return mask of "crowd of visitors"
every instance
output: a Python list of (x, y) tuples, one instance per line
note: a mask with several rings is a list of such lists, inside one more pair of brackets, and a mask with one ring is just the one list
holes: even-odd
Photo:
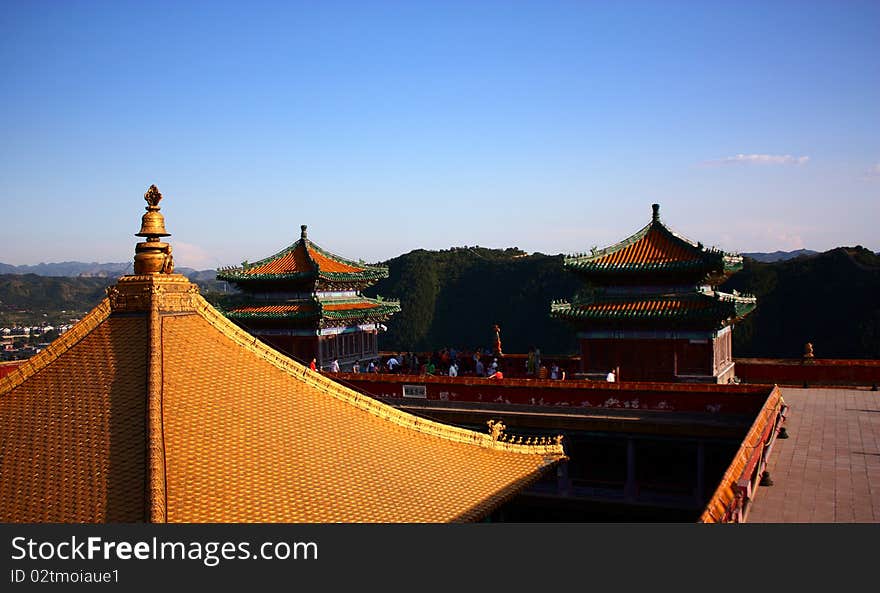
[[(372, 359), (358, 360), (351, 364), (350, 373), (383, 373), (413, 375), (440, 375), (452, 377), (482, 377), (492, 379), (502, 379), (506, 376), (502, 365), (513, 368), (513, 377), (523, 377), (523, 366), (523, 355), (500, 355), (488, 348), (476, 348), (472, 350), (463, 350), (452, 347), (447, 347), (436, 351), (423, 353), (409, 352), (400, 352)], [(543, 365), (540, 349), (532, 346), (524, 362), (525, 378), (557, 380), (566, 380), (566, 373), (557, 361)], [(322, 367), (336, 374), (342, 370), (339, 360), (334, 358), (328, 365), (326, 361)], [(312, 370), (316, 370), (316, 360), (313, 358), (309, 366)]]

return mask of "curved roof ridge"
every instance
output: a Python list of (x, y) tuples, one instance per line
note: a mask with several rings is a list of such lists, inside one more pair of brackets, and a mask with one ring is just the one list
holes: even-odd
[(495, 439), (489, 434), (447, 425), (410, 414), (335, 382), (281, 354), (252, 336), (227, 319), (200, 295), (195, 295), (197, 313), (226, 337), (277, 368), (319, 390), (369, 413), (394, 423), (402, 427), (455, 442), (470, 444), (492, 449), (525, 454), (542, 454), (553, 457), (545, 462), (552, 463), (565, 456), (564, 449), (560, 441), (534, 445), (526, 445)]
[(700, 242), (694, 241), (686, 236), (678, 232), (663, 222), (663, 221), (659, 219), (656, 221), (652, 221), (651, 225), (656, 224), (662, 229), (674, 237), (689, 244), (693, 247), (699, 249), (706, 250), (705, 246)]
[(109, 317), (111, 310), (109, 297), (104, 297), (101, 302), (88, 313), (70, 329), (62, 334), (48, 346), (32, 357), (17, 367), (15, 371), (0, 379), (0, 396), (9, 392), (40, 371), (73, 347), (82, 340)]

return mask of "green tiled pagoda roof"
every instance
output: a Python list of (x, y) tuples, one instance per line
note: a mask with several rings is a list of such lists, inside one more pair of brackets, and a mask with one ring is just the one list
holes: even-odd
[(612, 277), (616, 275), (634, 276), (644, 274), (656, 277), (669, 273), (694, 275), (720, 280), (742, 269), (742, 256), (725, 253), (714, 248), (709, 249), (678, 234), (662, 223), (659, 217), (659, 206), (655, 204), (651, 222), (631, 236), (610, 247), (592, 252), (567, 256), (563, 264), (573, 271), (586, 275)]
[(735, 323), (750, 313), (756, 306), (756, 297), (716, 292), (706, 293), (698, 291), (692, 293), (676, 294), (599, 296), (586, 301), (571, 303), (564, 301), (557, 301), (551, 304), (551, 316), (575, 322), (618, 325), (659, 323), (666, 324), (679, 322), (684, 323), (714, 324), (718, 327)]
[(238, 283), (276, 281), (295, 281), (315, 279), (334, 284), (350, 284), (367, 285), (388, 276), (388, 268), (379, 266), (370, 266), (341, 257), (318, 246), (307, 238), (305, 225), (302, 225), (301, 239), (275, 254), (253, 263), (244, 262), (241, 266), (219, 269), (217, 279)]
[(233, 307), (224, 312), (230, 319), (268, 319), (301, 321), (324, 320), (339, 321), (368, 320), (381, 321), (400, 311), (399, 301), (389, 301), (359, 297), (344, 299), (308, 299), (274, 304), (258, 303), (249, 303)]

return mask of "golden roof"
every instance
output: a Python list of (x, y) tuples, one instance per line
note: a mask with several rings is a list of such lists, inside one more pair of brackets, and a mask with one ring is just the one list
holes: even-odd
[(410, 415), (327, 379), (257, 341), (214, 309), (184, 276), (160, 272), (122, 277), (104, 300), (78, 324), (0, 383), (0, 522), (439, 522), (475, 520), (483, 517), (565, 457), (560, 441), (547, 439), (536, 445), (513, 444), (497, 431), (482, 433), (456, 428)]

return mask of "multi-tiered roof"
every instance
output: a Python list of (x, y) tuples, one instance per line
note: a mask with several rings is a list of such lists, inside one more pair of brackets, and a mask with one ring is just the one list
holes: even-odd
[(654, 204), (651, 222), (631, 236), (605, 249), (566, 257), (563, 265), (580, 276), (592, 286), (587, 295), (573, 302), (557, 301), (552, 304), (551, 315), (581, 324), (589, 323), (591, 327), (612, 326), (712, 327), (720, 328), (736, 322), (755, 308), (755, 297), (718, 292), (715, 288), (732, 274), (742, 269), (742, 258), (692, 241), (668, 228), (659, 218), (659, 205)]
[[(482, 517), (565, 458), (560, 439), (539, 439), (539, 444), (519, 445), (496, 429), (489, 433), (478, 433), (413, 416), (336, 383), (265, 346), (225, 318), (198, 294), (198, 288), (173, 270), (163, 222), (156, 216), (143, 226), (147, 241), (137, 246), (136, 275), (122, 277), (95, 309), (55, 342), (0, 381), (0, 522), (422, 522), (474, 520)], [(147, 194), (155, 213), (160, 194)]]
[(244, 263), (238, 267), (222, 268), (216, 278), (234, 283), (248, 295), (225, 312), (233, 320), (274, 319), (295, 322), (319, 322), (323, 326), (359, 322), (382, 322), (401, 309), (398, 302), (363, 297), (358, 291), (389, 275), (386, 267), (370, 266), (344, 258), (321, 248), (308, 239), (306, 225), (302, 225), (300, 239), (274, 255), (253, 263)]

